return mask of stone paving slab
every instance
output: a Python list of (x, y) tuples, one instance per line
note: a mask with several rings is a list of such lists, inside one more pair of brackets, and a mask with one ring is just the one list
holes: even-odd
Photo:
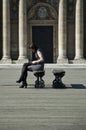
[(67, 87), (66, 89), (53, 89), (52, 86), (52, 81), (54, 77), (52, 73), (53, 68), (46, 68), (45, 71), (46, 73), (44, 77), (45, 83), (46, 85), (44, 89), (35, 89), (34, 86), (34, 81), (36, 80), (32, 72), (28, 73), (28, 88), (26, 89), (20, 89), (18, 84), (15, 82), (19, 75), (22, 69), (18, 68), (11, 68), (7, 69), (1, 68), (0, 71), (0, 130), (77, 130), (86, 130), (86, 69), (84, 68), (75, 68), (69, 69), (71, 68), (65, 68), (66, 74), (63, 80)]

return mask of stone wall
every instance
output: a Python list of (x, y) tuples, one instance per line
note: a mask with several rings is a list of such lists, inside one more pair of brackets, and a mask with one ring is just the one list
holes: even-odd
[[(10, 34), (10, 41), (9, 46), (10, 44), (10, 49), (11, 59), (13, 60), (17, 60), (19, 56), (19, 0), (11, 0), (10, 3)], [(76, 14), (75, 16), (76, 10), (76, 0), (67, 0), (67, 21), (66, 19), (67, 25), (67, 32), (66, 30), (67, 36), (67, 56), (68, 60), (74, 60), (75, 54), (76, 56), (75, 51), (76, 51), (75, 48), (76, 41), (75, 40), (75, 20)], [(54, 16), (53, 11), (52, 14), (49, 10), (49, 14), (47, 18), (46, 16), (47, 23), (45, 20), (44, 25), (48, 25), (49, 24), (50, 26), (50, 20), (56, 20), (55, 23), (56, 24), (55, 26), (53, 21), (52, 25), (55, 29), (54, 33), (54, 41), (53, 45), (54, 47), (53, 52), (55, 48), (56, 49), (54, 53), (54, 58), (55, 60), (58, 56), (58, 35), (59, 31), (54, 27), (59, 26), (59, 14), (59, 1), (61, 0), (28, 0), (26, 1), (27, 3), (26, 7), (27, 11), (27, 15), (29, 14), (28, 13), (32, 8), (33, 7), (37, 5), (37, 3), (40, 3), (40, 5), (44, 3), (46, 5), (43, 5), (47, 8), (46, 4), (53, 8), (56, 11), (57, 15), (57, 19), (56, 19), (52, 17), (51, 19), (51, 16)], [(29, 39), (31, 43), (31, 34), (29, 33), (32, 33), (31, 30), (32, 25), (29, 26), (29, 23), (32, 24), (31, 21), (32, 19), (34, 21), (34, 25), (36, 26), (41, 25), (42, 27), (42, 19), (41, 21), (39, 17), (33, 15), (33, 17), (30, 17), (31, 19), (30, 18), (29, 20), (29, 16), (27, 16), (27, 28), (28, 41)], [(83, 0), (84, 4), (83, 10), (84, 12), (84, 44), (83, 49), (84, 47), (84, 58), (86, 58), (86, 12), (86, 0)], [(0, 0), (0, 20), (1, 18), (0, 25), (0, 35), (0, 59), (1, 59), (3, 54), (2, 53), (3, 40), (2, 39), (2, 0)], [(37, 13), (36, 11), (35, 15)], [(38, 24), (37, 22), (38, 19)]]

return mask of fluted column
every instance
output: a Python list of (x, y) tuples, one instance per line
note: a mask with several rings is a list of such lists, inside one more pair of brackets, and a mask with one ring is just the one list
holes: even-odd
[(83, 53), (84, 49), (83, 51), (84, 37), (84, 32), (83, 17), (83, 0), (76, 0), (76, 9), (75, 24), (75, 62), (77, 62), (77, 63), (82, 61), (84, 59), (83, 57)]
[(65, 0), (60, 0), (59, 3), (59, 14), (58, 29), (58, 56), (57, 63), (67, 63), (68, 62), (67, 57), (67, 1)]
[(11, 63), (10, 49), (10, 1), (8, 0), (3, 0), (3, 54), (2, 61), (0, 62), (5, 63)]
[(27, 59), (27, 19), (26, 6), (26, 0), (19, 0), (19, 58), (18, 59), (22, 61), (26, 59)]

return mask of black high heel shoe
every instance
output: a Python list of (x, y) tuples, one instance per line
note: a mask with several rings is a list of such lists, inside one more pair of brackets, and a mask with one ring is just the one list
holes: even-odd
[(17, 80), (16, 83), (20, 83), (21, 81), (22, 80)]
[(27, 83), (23, 83), (19, 88), (27, 88)]
[(27, 85), (23, 86), (26, 88), (27, 88)]
[(24, 88), (24, 87), (23, 83), (19, 88)]
[(27, 88), (27, 83), (26, 84), (25, 82), (24, 87)]

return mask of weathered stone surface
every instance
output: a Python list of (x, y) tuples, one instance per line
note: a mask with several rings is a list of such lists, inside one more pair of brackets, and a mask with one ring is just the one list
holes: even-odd
[(86, 78), (85, 80), (86, 74), (86, 69), (84, 68), (79, 69), (73, 68), (63, 69), (66, 71), (66, 75), (63, 79), (67, 87), (67, 89), (53, 89), (51, 84), (54, 77), (52, 73), (52, 67), (51, 69), (47, 69), (45, 70), (46, 74), (45, 74), (44, 78), (46, 85), (44, 89), (35, 89), (34, 86), (35, 77), (34, 77), (33, 73), (28, 73), (28, 88), (26, 89), (20, 89), (16, 83), (15, 82), (18, 77), (20, 73), (20, 69), (11, 68), (7, 69), (0, 69), (0, 130), (41, 130), (39, 129), (46, 130), (77, 130), (75, 129), (82, 130), (86, 130)]

